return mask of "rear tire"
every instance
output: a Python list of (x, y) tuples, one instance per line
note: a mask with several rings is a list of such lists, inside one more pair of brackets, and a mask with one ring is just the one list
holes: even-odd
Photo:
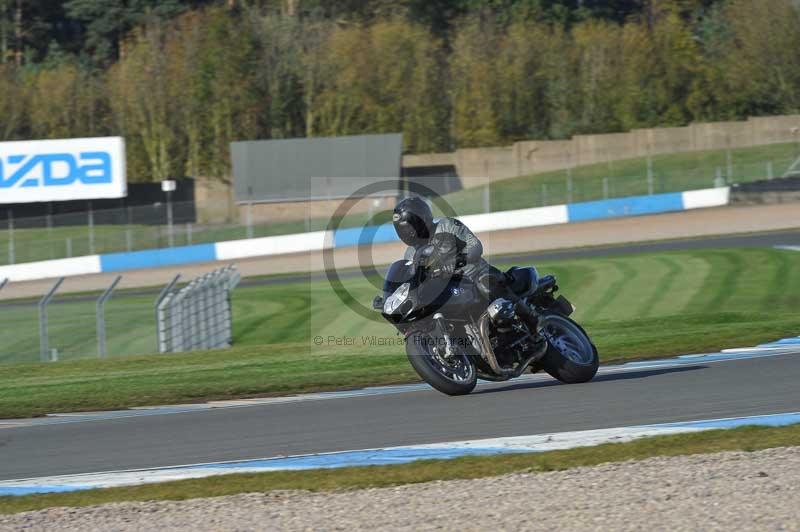
[(417, 333), (408, 337), (406, 345), (406, 352), (410, 363), (419, 376), (426, 382), (438, 391), (451, 396), (465, 395), (470, 393), (475, 387), (477, 382), (477, 374), (475, 366), (471, 359), (457, 348), (457, 352), (451, 361), (445, 360), (434, 350), (440, 343), (434, 338), (425, 334)]
[(565, 316), (555, 313), (542, 315), (541, 320), (543, 329), (548, 337), (548, 350), (538, 365), (554, 378), (567, 384), (574, 384), (588, 382), (595, 376), (599, 368), (599, 358), (597, 350), (587, 333), (576, 322)]

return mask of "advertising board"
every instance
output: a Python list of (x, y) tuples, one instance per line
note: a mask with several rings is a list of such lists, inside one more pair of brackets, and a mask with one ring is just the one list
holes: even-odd
[(125, 149), (124, 139), (119, 137), (55, 140), (2, 142), (0, 146), (0, 204), (62, 201), (125, 197), (127, 192)]

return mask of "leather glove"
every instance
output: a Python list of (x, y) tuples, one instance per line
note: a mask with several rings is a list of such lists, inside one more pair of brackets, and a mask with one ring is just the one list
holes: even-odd
[(440, 264), (438, 269), (440, 274), (450, 276), (454, 274), (456, 270), (456, 261), (453, 257), (453, 259), (447, 260)]

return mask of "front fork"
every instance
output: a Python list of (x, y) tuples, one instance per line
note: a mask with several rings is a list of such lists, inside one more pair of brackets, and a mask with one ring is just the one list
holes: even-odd
[(445, 352), (444, 356), (447, 358), (451, 358), (455, 355), (449, 333), (447, 329), (447, 324), (444, 319), (444, 317), (441, 313), (437, 313), (433, 315), (433, 320), (439, 333), (444, 340), (445, 344), (444, 348)]

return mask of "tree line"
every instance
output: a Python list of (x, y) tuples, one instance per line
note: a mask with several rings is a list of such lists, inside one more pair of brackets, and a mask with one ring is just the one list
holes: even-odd
[[(0, 140), (115, 135), (126, 136), (130, 178), (143, 182), (187, 175), (226, 178), (229, 174), (229, 142), (239, 140), (403, 132), (406, 151), (419, 153), (504, 144), (523, 139), (562, 139), (575, 134), (623, 131), (640, 127), (680, 126), (693, 122), (800, 112), (800, 13), (796, 0), (635, 0), (558, 2), (554, 0), (347, 0), (339, 2), (308, 0), (195, 2), (136, 0), (69, 0), (46, 12), (55, 22), (34, 24), (37, 1), (29, 1), (26, 19), (16, 9), (21, 0), (0, 0)], [(35, 46), (18, 45), (37, 31), (45, 31)]]

